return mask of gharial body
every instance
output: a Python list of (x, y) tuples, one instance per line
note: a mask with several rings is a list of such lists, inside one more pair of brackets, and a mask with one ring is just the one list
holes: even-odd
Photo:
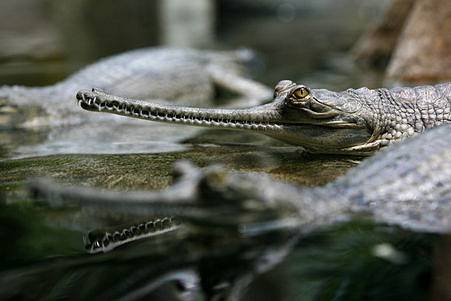
[(299, 145), (312, 152), (360, 155), (368, 155), (382, 147), (415, 135), (435, 126), (451, 122), (451, 82), (428, 86), (371, 89), (363, 88), (336, 92), (323, 89), (311, 89), (288, 80), (283, 80), (276, 85), (272, 102), (247, 108), (227, 109), (195, 108), (161, 104), (111, 95), (95, 89), (81, 91), (76, 95), (80, 105), (84, 110), (103, 112), (127, 116), (147, 120), (205, 127), (246, 130), (263, 134), (294, 145)]
[(44, 114), (48, 114), (49, 118), (42, 117), (36, 121), (25, 120), (32, 125), (44, 125), (62, 123), (76, 123), (93, 117), (80, 111), (74, 103), (74, 96), (79, 89), (95, 86), (119, 95), (124, 96), (164, 101), (169, 100), (187, 105), (201, 105), (212, 104), (215, 97), (215, 88), (219, 87), (236, 93), (245, 98), (251, 103), (256, 103), (271, 96), (271, 91), (267, 87), (244, 76), (245, 70), (245, 64), (254, 59), (255, 55), (249, 50), (244, 49), (233, 51), (208, 51), (190, 49), (154, 48), (146, 48), (131, 51), (103, 59), (82, 69), (64, 80), (51, 86), (41, 87), (7, 86), (0, 87), (0, 99), (5, 99), (8, 106), (15, 106), (19, 109), (32, 105), (42, 108)]

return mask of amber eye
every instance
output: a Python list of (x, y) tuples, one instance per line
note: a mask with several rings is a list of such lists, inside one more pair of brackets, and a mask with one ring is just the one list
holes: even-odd
[(306, 100), (309, 98), (310, 94), (310, 92), (308, 88), (301, 86), (302, 87), (297, 87), (296, 89), (292, 91), (291, 95), (293, 96), (295, 100)]

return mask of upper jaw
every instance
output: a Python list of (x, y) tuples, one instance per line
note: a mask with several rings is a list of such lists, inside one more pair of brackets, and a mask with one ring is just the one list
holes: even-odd
[(82, 90), (77, 93), (77, 101), (80, 107), (86, 110), (93, 111), (105, 112), (154, 121), (166, 122), (199, 126), (208, 126), (220, 128), (231, 128), (257, 130), (275, 130), (281, 127), (280, 119), (276, 116), (278, 113), (275, 106), (271, 104), (239, 109), (225, 109), (182, 107), (182, 106), (162, 104), (139, 100), (129, 99), (108, 94), (96, 89), (90, 90)]
[(134, 100), (116, 96), (108, 94), (100, 90), (94, 88), (90, 90), (81, 90), (77, 93), (76, 97), (78, 105), (82, 108), (89, 111), (116, 111), (118, 112), (123, 111), (128, 108), (134, 103), (138, 106), (142, 101)]

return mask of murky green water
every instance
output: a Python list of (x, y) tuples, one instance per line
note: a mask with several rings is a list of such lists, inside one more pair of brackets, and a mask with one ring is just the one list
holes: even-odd
[[(309, 186), (324, 185), (359, 163), (359, 158), (308, 155), (301, 150), (260, 136), (231, 131), (201, 130), (183, 132), (178, 128), (159, 126), (158, 130), (165, 139), (148, 141), (144, 137), (123, 141), (120, 137), (134, 132), (112, 133), (106, 128), (98, 129), (98, 136), (89, 137), (89, 131), (70, 128), (40, 130), (0, 131), (0, 195), (3, 200), (0, 210), (0, 236), (2, 243), (0, 268), (1, 300), (20, 296), (32, 299), (109, 299), (129, 294), (146, 287), (151, 291), (150, 300), (174, 300), (179, 284), (167, 284), (156, 290), (151, 289), (145, 284), (160, 278), (176, 266), (176, 259), (184, 254), (186, 248), (172, 235), (129, 245), (109, 254), (94, 256), (86, 255), (83, 249), (83, 233), (94, 228), (133, 222), (132, 217), (125, 215), (110, 216), (101, 212), (74, 209), (56, 210), (32, 204), (23, 184), (32, 177), (50, 177), (63, 183), (117, 190), (149, 190), (166, 188), (170, 182), (172, 165), (177, 160), (188, 159), (200, 166), (219, 163), (235, 171), (266, 173), (282, 180)], [(244, 300), (421, 300), (431, 295), (433, 284), (434, 253), (437, 237), (413, 233), (361, 220), (326, 229), (303, 238), (292, 253), (274, 269), (257, 277), (245, 294)], [(366, 21), (343, 11), (339, 15), (328, 13), (310, 13), (286, 22), (275, 16), (238, 18), (231, 24), (223, 24), (219, 40), (230, 47), (247, 46), (259, 50), (264, 60), (254, 71), (258, 79), (270, 85), (285, 77), (330, 90), (363, 85), (378, 86), (378, 75), (363, 73), (353, 67), (347, 53)], [(213, 279), (239, 274), (244, 263), (232, 255), (207, 258), (199, 270)], [(383, 256), (378, 251), (382, 247), (397, 251), (398, 257)], [(268, 35), (254, 35), (257, 28)], [(45, 71), (48, 65), (35, 66)], [(194, 289), (195, 300), (200, 293)], [(55, 73), (55, 79), (64, 75)], [(157, 128), (149, 124), (149, 130)]]

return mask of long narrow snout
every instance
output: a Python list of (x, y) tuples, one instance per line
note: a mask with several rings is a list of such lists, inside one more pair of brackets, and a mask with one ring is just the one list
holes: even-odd
[(129, 99), (108, 94), (99, 90), (94, 89), (90, 90), (83, 90), (77, 93), (77, 100), (80, 107), (89, 111), (103, 112), (141, 119), (152, 121), (165, 122), (176, 124), (182, 124), (196, 126), (235, 129), (246, 129), (260, 131), (278, 130), (283, 127), (281, 117), (274, 104), (269, 104), (260, 106), (238, 109), (226, 109), (198, 108), (161, 104), (139, 100)]

